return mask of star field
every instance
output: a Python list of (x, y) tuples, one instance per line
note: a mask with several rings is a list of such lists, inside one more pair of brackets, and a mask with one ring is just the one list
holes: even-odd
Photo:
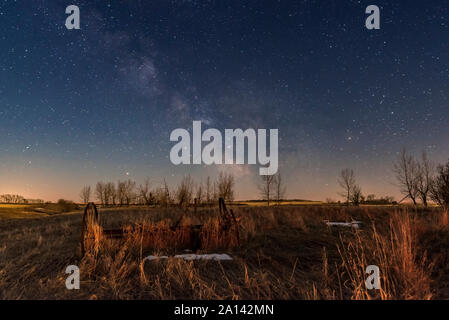
[[(166, 178), (173, 184), (189, 172), (199, 181), (217, 173), (222, 167), (188, 166), (175, 167), (169, 160), (170, 132), (177, 128), (191, 128), (193, 120), (201, 120), (205, 126), (216, 128), (279, 128), (279, 170), (286, 178), (289, 197), (314, 199), (337, 198), (337, 176), (341, 168), (354, 168), (364, 192), (400, 196), (392, 181), (392, 161), (404, 146), (414, 153), (425, 149), (434, 161), (441, 162), (449, 158), (449, 4), (445, 1), (408, 2), (400, 1), (143, 1), (76, 1), (0, 1), (0, 193), (19, 193), (31, 198), (57, 199), (63, 197), (77, 200), (80, 187), (101, 180), (114, 181), (130, 177), (138, 181), (149, 175), (156, 182)], [(257, 198), (257, 166), (232, 167), (236, 177), (238, 198)], [(81, 14), (81, 30), (67, 30), (65, 26), (65, 7), (72, 4), (79, 6)], [(371, 4), (380, 6), (381, 30), (367, 30), (365, 8)]]

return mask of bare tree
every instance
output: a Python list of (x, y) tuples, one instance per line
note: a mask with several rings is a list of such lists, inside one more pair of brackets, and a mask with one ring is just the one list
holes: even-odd
[(154, 189), (154, 192), (155, 204), (161, 206), (165, 206), (164, 197), (164, 189), (162, 187), (158, 187)]
[(418, 189), (417, 179), (418, 175), (418, 168), (417, 163), (413, 157), (407, 153), (405, 148), (404, 148), (398, 158), (394, 166), (394, 170), (398, 184), (401, 189), (401, 193), (406, 197), (403, 199), (409, 198), (412, 200), (414, 205), (418, 204), (416, 200), (419, 194)]
[(220, 172), (217, 179), (216, 188), (216, 192), (218, 196), (218, 197), (222, 198), (226, 201), (233, 201), (234, 199), (234, 178), (232, 174), (228, 173)]
[(2, 198), (1, 202), (16, 204), (25, 204), (30, 203), (33, 201), (30, 199), (26, 199), (22, 196), (17, 194), (8, 194), (0, 196)]
[(17, 204), (21, 203), (23, 204), (27, 203), (31, 203), (34, 201), (31, 199), (25, 199), (23, 196), (15, 194), (5, 194), (0, 196), (0, 202), (10, 204)]
[(211, 204), (213, 196), (213, 192), (211, 182), (209, 175), (206, 180), (205, 192), (206, 202), (209, 206)]
[(193, 188), (193, 184), (194, 186), (193, 180), (190, 175), (188, 175), (184, 177), (179, 185), (176, 193), (176, 197), (180, 206), (186, 206), (190, 204), (192, 200)]
[(196, 193), (195, 197), (198, 205), (202, 204), (202, 203), (204, 199), (204, 195), (203, 184), (201, 183), (199, 183), (196, 189)]
[(91, 187), (89, 186), (84, 186), (81, 190), (80, 194), (80, 198), (82, 202), (82, 203), (86, 204), (90, 202), (91, 194)]
[(350, 195), (352, 203), (356, 206), (360, 206), (359, 205), (362, 201), (363, 197), (361, 187), (358, 185), (354, 185), (351, 191), (351, 195)]
[(346, 198), (346, 203), (348, 207), (351, 200), (351, 194), (353, 191), (356, 184), (355, 175), (353, 170), (348, 168), (342, 170), (340, 174), (340, 178), (338, 180), (339, 185), (344, 189), (344, 192), (340, 193), (340, 195)]
[(261, 178), (261, 184), (259, 185), (259, 189), (262, 199), (267, 201), (267, 206), (269, 206), (274, 193), (274, 188), (275, 176), (273, 175), (262, 175)]
[(136, 182), (129, 179), (126, 182), (125, 180), (124, 196), (126, 203), (127, 207), (128, 206), (133, 202), (135, 196), (135, 192)]
[(449, 161), (444, 165), (438, 166), (437, 170), (437, 174), (433, 180), (433, 182), (431, 185), (431, 198), (441, 206), (446, 210), (444, 211), (449, 211)]
[(168, 207), (172, 202), (172, 195), (167, 184), (165, 179), (164, 179), (160, 187), (156, 188), (154, 192), (155, 194), (155, 199), (156, 203), (160, 206)]
[(432, 179), (434, 172), (434, 165), (428, 160), (426, 152), (423, 152), (421, 162), (417, 162), (417, 171), (416, 184), (418, 195), (422, 202), (424, 206), (428, 206), (428, 200), (431, 189)]
[(148, 178), (146, 178), (143, 184), (140, 184), (138, 189), (138, 193), (140, 197), (145, 205), (151, 205), (154, 199), (151, 191), (151, 186), (150, 179)]
[(212, 202), (214, 203), (218, 202), (219, 197), (219, 193), (218, 182), (216, 181), (215, 180), (213, 184), (212, 195)]
[(113, 205), (116, 206), (118, 201), (118, 194), (117, 189), (114, 183), (115, 182), (110, 182), (110, 184), (111, 200)]
[(105, 202), (108, 206), (110, 204), (115, 206), (116, 205), (117, 195), (116, 189), (114, 184), (113, 182), (109, 182), (105, 184), (104, 192), (104, 196)]
[(107, 206), (109, 206), (110, 202), (110, 193), (111, 191), (109, 183), (104, 183), (103, 194), (104, 205)]
[(169, 207), (167, 206), (171, 205), (173, 196), (165, 179), (164, 178), (162, 190), (163, 190), (163, 200), (166, 207)]
[(126, 195), (125, 197), (126, 191), (126, 183), (122, 181), (119, 180), (117, 183), (116, 192), (118, 202), (120, 206), (123, 206), (125, 204), (126, 200)]
[(98, 201), (103, 205), (105, 204), (104, 192), (105, 190), (105, 183), (103, 182), (97, 182), (95, 190), (95, 194)]
[(275, 189), (274, 192), (277, 203), (279, 205), (281, 201), (285, 196), (286, 192), (286, 187), (283, 182), (280, 172), (278, 172), (275, 177), (274, 185)]

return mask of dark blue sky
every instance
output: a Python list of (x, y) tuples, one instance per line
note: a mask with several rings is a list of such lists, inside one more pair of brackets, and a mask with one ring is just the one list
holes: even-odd
[[(449, 20), (449, 3), (445, 1), (216, 1), (40, 1), (0, 1), (0, 193), (16, 193), (53, 200), (63, 196), (76, 200), (80, 186), (102, 180), (135, 179), (139, 182), (148, 175), (157, 183), (165, 177), (173, 184), (189, 172), (199, 181), (222, 170), (230, 170), (237, 176), (237, 198), (257, 198), (258, 166), (207, 167), (201, 166), (173, 166), (169, 160), (170, 132), (178, 127), (191, 128), (193, 119), (215, 128), (279, 128), (279, 151), (280, 171), (287, 178), (289, 197), (321, 199), (328, 197), (338, 198), (336, 179), (341, 168), (354, 168), (365, 193), (399, 196), (391, 170), (393, 159), (403, 146), (416, 153), (426, 149), (432, 159), (440, 163), (449, 157)], [(365, 8), (371, 4), (379, 5), (381, 12), (381, 30), (365, 29)], [(81, 30), (67, 30), (65, 8), (70, 4), (78, 5), (81, 12)]]

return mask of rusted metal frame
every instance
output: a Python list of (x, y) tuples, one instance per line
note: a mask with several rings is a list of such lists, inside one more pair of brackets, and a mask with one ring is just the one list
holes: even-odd
[[(228, 212), (224, 199), (220, 197), (219, 201), (220, 221), (220, 228), (222, 232), (228, 232), (234, 225), (238, 245), (240, 246), (239, 224), (231, 208)], [(82, 221), (81, 242), (81, 247), (82, 255), (85, 256), (85, 239), (87, 231), (89, 217), (93, 221), (98, 224), (100, 223), (100, 219), (98, 211), (94, 203), (91, 202), (85, 207)], [(180, 231), (201, 232), (204, 225), (192, 225), (190, 226), (171, 226), (167, 228), (156, 228), (146, 232), (152, 233), (164, 230), (175, 232)], [(117, 229), (107, 229), (102, 231), (102, 234), (106, 237), (112, 239), (119, 239), (123, 238), (125, 234), (137, 228), (143, 228), (140, 226), (133, 226), (130, 231), (123, 228)]]
[(86, 234), (88, 227), (88, 222), (89, 216), (93, 214), (94, 215), (90, 218), (93, 218), (96, 223), (99, 223), (99, 214), (97, 209), (94, 203), (90, 202), (85, 207), (82, 221), (81, 240), (81, 250), (83, 257), (85, 253), (85, 240)]

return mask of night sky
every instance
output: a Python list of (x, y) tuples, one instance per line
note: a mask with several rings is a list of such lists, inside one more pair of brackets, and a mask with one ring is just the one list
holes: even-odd
[[(279, 168), (287, 183), (288, 197), (323, 200), (328, 197), (339, 199), (337, 179), (340, 170), (347, 167), (354, 168), (364, 194), (391, 195), (401, 199), (392, 174), (392, 162), (403, 147), (417, 154), (425, 149), (434, 162), (444, 162), (449, 156), (449, 1), (356, 1), (344, 0), (308, 1), (207, 1), (129, 0), (125, 1), (25, 0), (0, 0), (0, 193), (18, 193), (30, 198), (79, 200), (78, 193), (83, 185), (131, 178), (140, 183), (148, 175), (156, 185), (165, 177), (173, 185), (189, 172), (199, 182), (208, 176), (215, 177), (220, 170), (229, 170), (236, 176), (236, 199), (258, 198), (259, 165), (205, 166), (201, 165), (175, 166), (170, 162), (169, 153), (174, 143), (169, 141), (170, 132), (177, 128), (191, 128), (193, 120), (203, 120), (203, 127), (224, 128), (279, 128)], [(65, 8), (72, 4), (79, 6), (81, 13), (81, 30), (67, 30)], [(381, 30), (367, 30), (365, 8), (371, 4), (380, 6)]]

